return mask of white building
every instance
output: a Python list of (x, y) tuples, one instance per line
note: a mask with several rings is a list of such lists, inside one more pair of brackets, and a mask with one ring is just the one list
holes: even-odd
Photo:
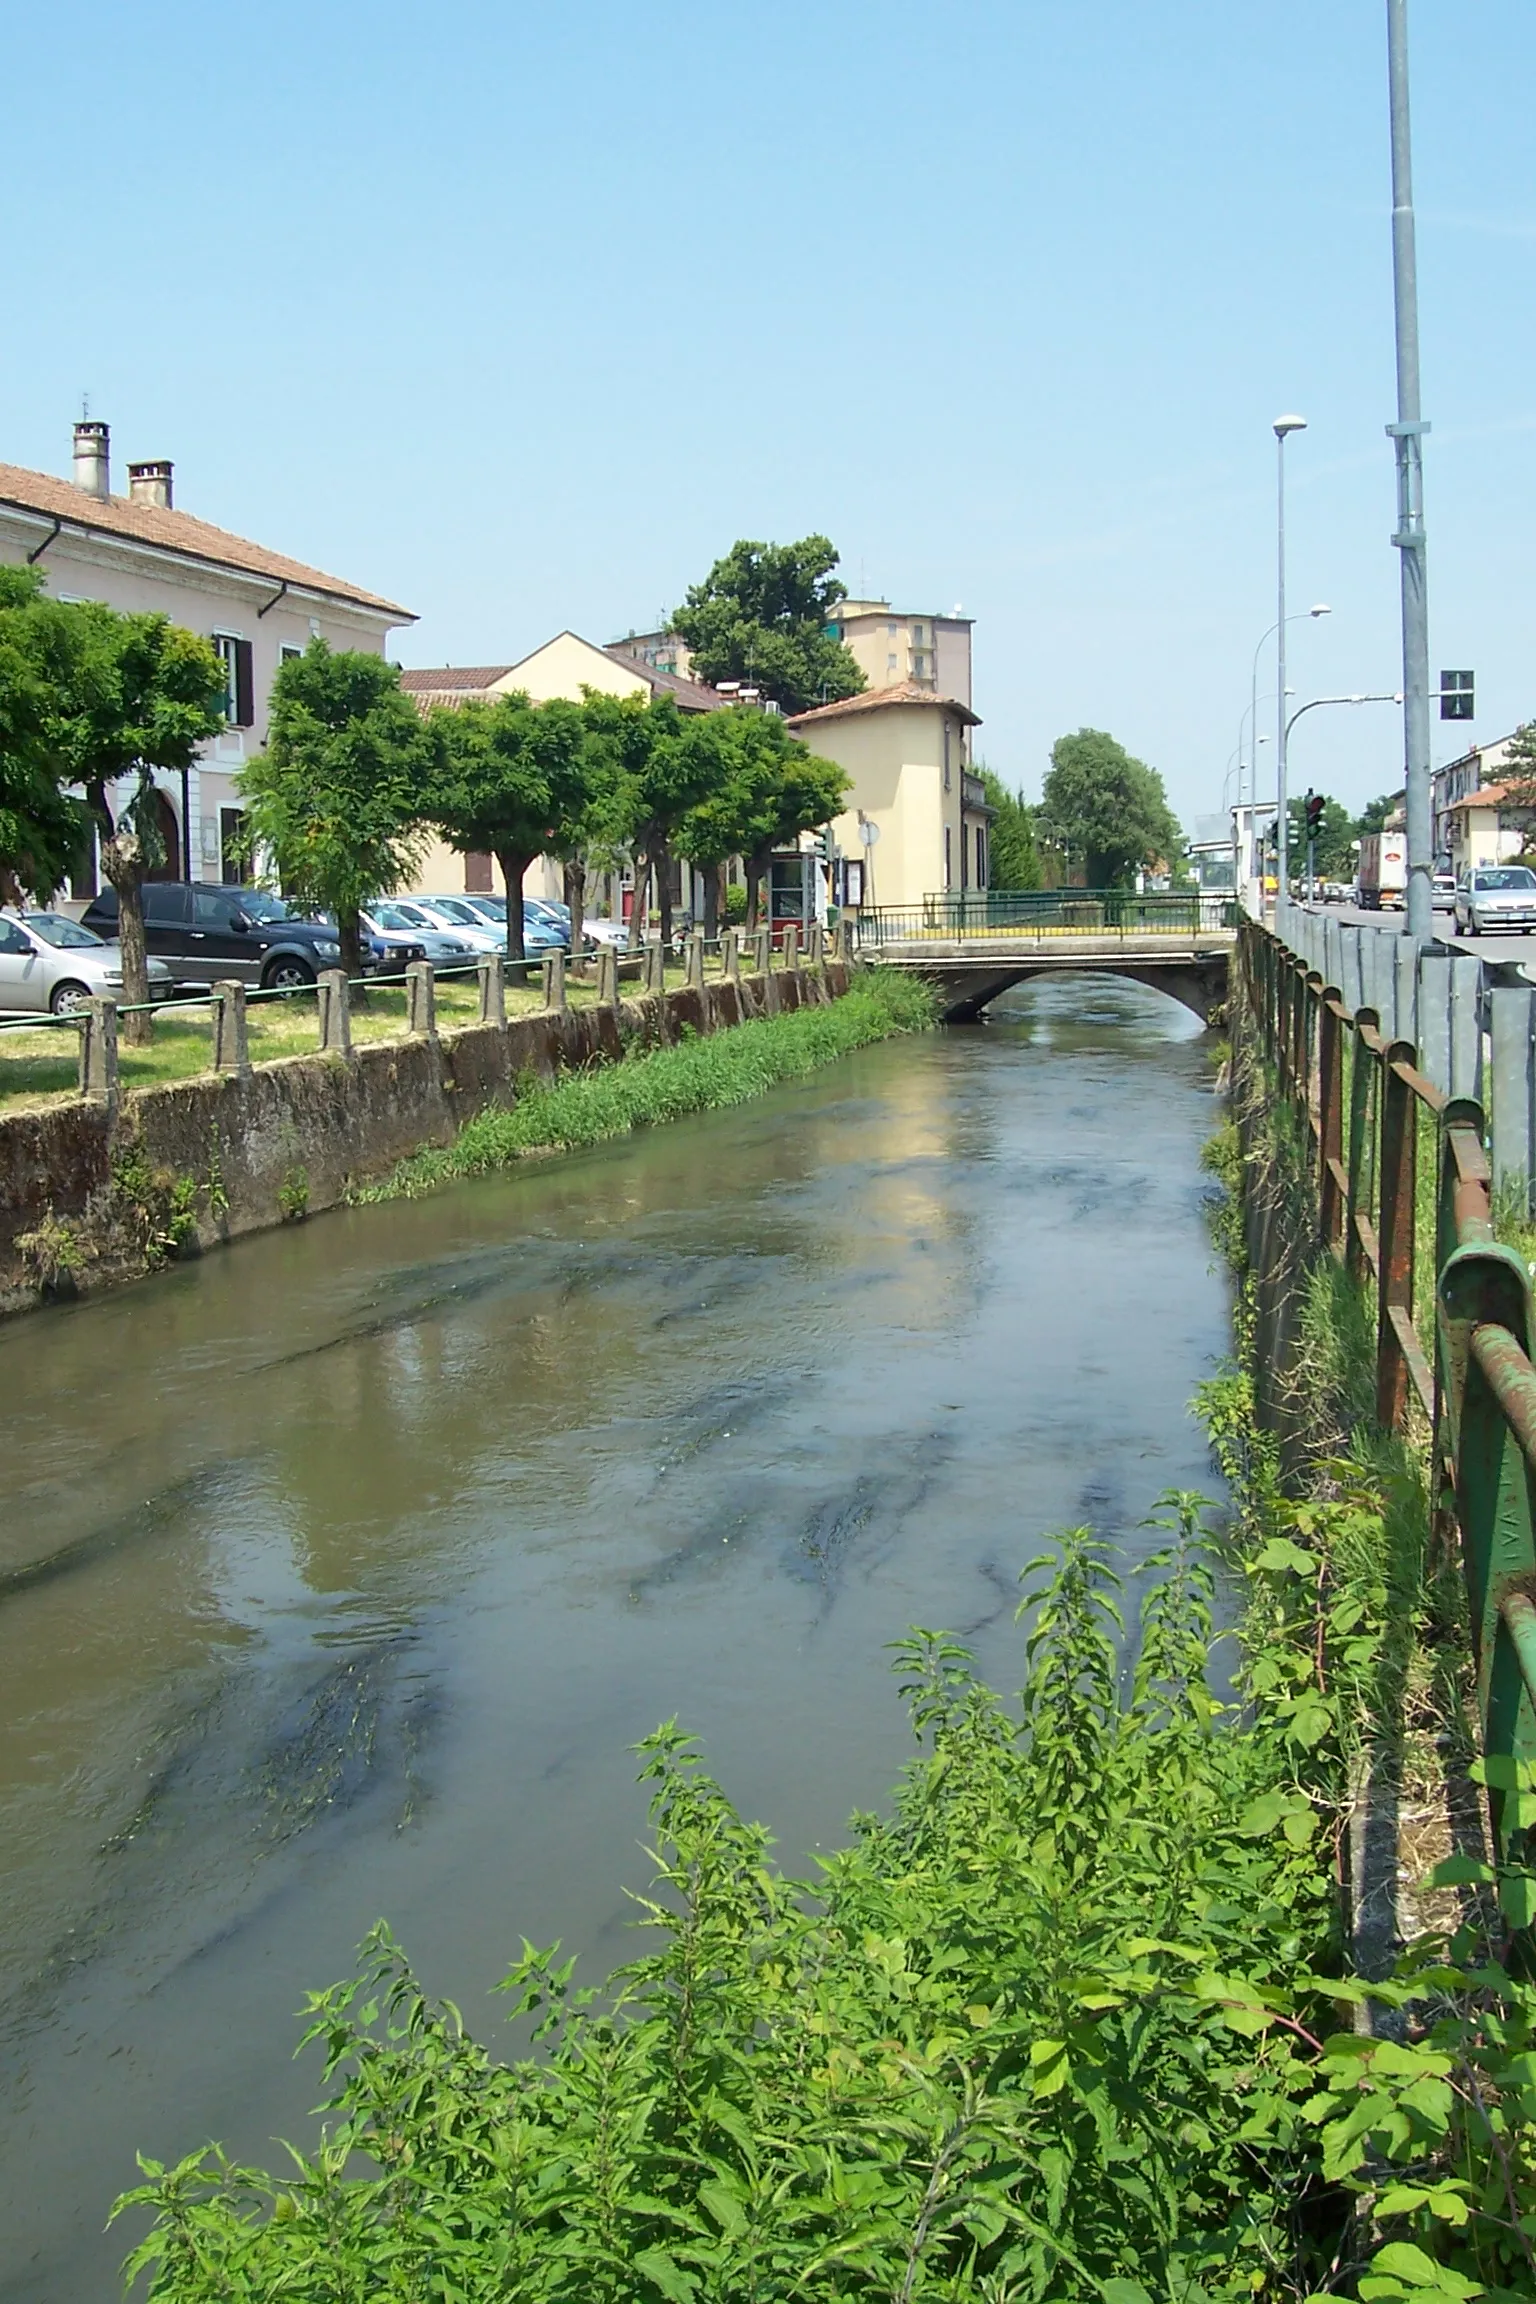
[[(278, 666), (318, 635), (335, 648), (383, 654), (389, 631), (416, 621), (410, 610), (197, 519), (173, 505), (173, 465), (164, 459), (129, 464), (127, 496), (111, 493), (109, 427), (94, 420), (75, 425), (73, 481), (0, 463), (0, 561), (40, 567), (54, 599), (98, 601), (125, 612), (164, 612), (174, 623), (210, 638), (226, 667), (228, 725), (185, 778), (160, 777), (161, 830), (168, 858), (152, 877), (216, 882), (242, 877), (230, 843), (241, 812), (233, 778), (265, 742), (270, 688)], [(77, 897), (95, 893), (97, 864), (92, 852), (71, 881)]]

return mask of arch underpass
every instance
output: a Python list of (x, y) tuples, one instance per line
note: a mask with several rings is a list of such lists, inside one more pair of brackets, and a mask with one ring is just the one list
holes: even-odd
[(884, 965), (907, 969), (933, 984), (944, 1003), (945, 1022), (973, 1021), (1002, 993), (1036, 976), (1065, 972), (1113, 975), (1139, 982), (1180, 1002), (1206, 1024), (1226, 999), (1231, 935), (1215, 932), (1192, 939), (1165, 936), (1052, 936), (1043, 950), (1037, 943), (1021, 950), (1016, 939), (964, 939), (886, 943), (863, 955)]

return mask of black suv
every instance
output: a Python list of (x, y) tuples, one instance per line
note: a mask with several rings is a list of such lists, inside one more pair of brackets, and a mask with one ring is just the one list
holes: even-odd
[[(165, 960), (179, 984), (206, 985), (232, 979), (265, 989), (313, 985), (320, 970), (339, 965), (340, 949), (334, 928), (293, 916), (281, 899), (247, 887), (146, 881), (142, 895), (148, 954)], [(107, 886), (91, 901), (83, 924), (111, 941), (119, 934), (118, 892)]]

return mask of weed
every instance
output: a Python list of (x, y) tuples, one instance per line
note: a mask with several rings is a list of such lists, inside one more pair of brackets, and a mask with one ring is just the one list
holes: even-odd
[(307, 1171), (303, 1166), (295, 1164), (287, 1170), (278, 1188), (277, 1201), (281, 1217), (284, 1222), (299, 1222), (308, 1216), (310, 1200), (310, 1183)]

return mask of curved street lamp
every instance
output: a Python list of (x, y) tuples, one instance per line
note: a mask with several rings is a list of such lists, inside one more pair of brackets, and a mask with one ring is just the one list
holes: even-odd
[[(1404, 696), (1399, 692), (1363, 693), (1315, 698), (1300, 706), (1283, 723), (1283, 731), (1286, 738), (1298, 720), (1312, 710), (1329, 706), (1356, 706), (1369, 703), (1388, 702), (1401, 705)], [(1282, 870), (1284, 865), (1284, 831), (1277, 826), (1277, 847)], [(1278, 911), (1281, 891), (1285, 884), (1277, 872), (1276, 898)]]

